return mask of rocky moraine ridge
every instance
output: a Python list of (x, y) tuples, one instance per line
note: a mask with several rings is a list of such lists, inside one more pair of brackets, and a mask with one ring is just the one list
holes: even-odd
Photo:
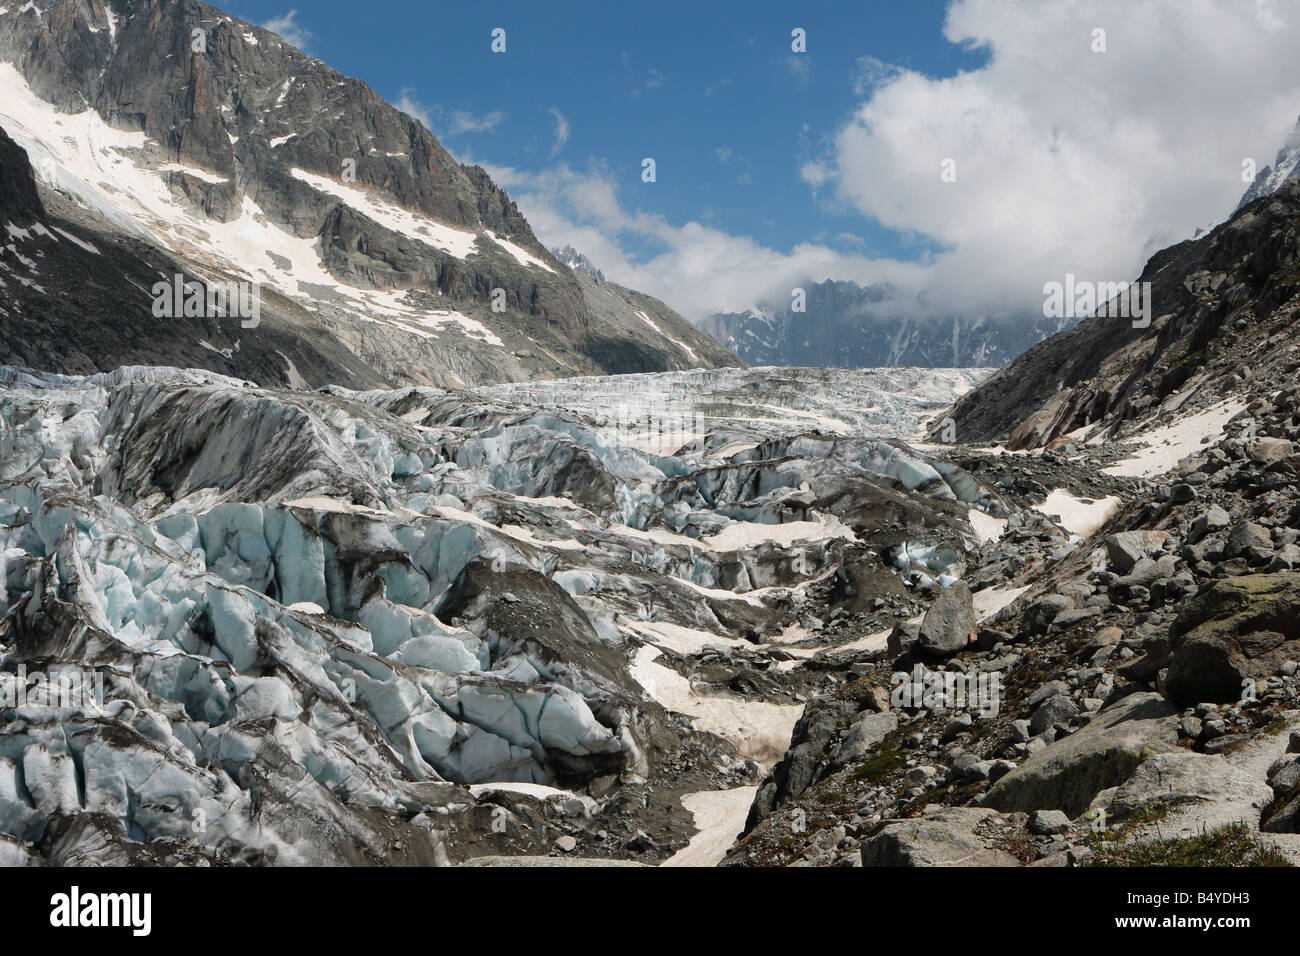
[[(1154, 863), (1246, 865), (1300, 863), (1300, 533), (1300, 334), (1300, 182), (1293, 178), (1247, 203), (1209, 235), (1156, 254), (1141, 277), (1153, 285), (1156, 319), (1146, 328), (1101, 314), (1043, 342), (964, 396), (931, 423), (932, 439), (954, 425), (965, 446), (949, 459), (992, 488), (1030, 490), (1037, 510), (1059, 514), (1062, 523), (1016, 512), (968, 562), (963, 580), (939, 594), (922, 617), (899, 622), (875, 651), (849, 665), (856, 679), (810, 701), (785, 757), (761, 788), (742, 839), (727, 857), (730, 864), (861, 865), (1136, 865)], [(895, 696), (916, 666), (945, 673), (949, 696)], [(1013, 603), (981, 619), (980, 594), (1016, 583), (1026, 588)], [(995, 709), (977, 695), (995, 676), (1000, 694)], [(969, 689), (974, 702), (952, 707), (954, 688)], [(981, 444), (1002, 441), (1018, 452), (990, 454)]]

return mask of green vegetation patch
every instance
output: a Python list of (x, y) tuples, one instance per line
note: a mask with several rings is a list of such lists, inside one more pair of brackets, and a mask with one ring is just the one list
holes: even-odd
[(1081, 863), (1085, 866), (1108, 867), (1170, 866), (1181, 867), (1288, 867), (1292, 865), (1278, 850), (1265, 843), (1244, 824), (1236, 823), (1188, 838), (1118, 845), (1109, 841), (1095, 844), (1093, 855)]

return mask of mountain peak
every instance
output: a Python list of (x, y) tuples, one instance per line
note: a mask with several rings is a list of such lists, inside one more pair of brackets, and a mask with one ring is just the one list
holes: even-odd
[(574, 271), (583, 273), (601, 281), (606, 280), (603, 272), (594, 265), (586, 256), (579, 252), (572, 246), (567, 244), (563, 247), (551, 250), (552, 255), (566, 266)]
[(1243, 195), (1236, 208), (1238, 210), (1253, 201), (1276, 191), (1284, 181), (1300, 172), (1300, 118), (1298, 118), (1296, 126), (1278, 152), (1272, 165), (1267, 165), (1258, 171), (1253, 182)]
[[(273, 34), (203, 3), (150, 0), (44, 0), (0, 9), (0, 71), (5, 89), (0, 122), (30, 157), (61, 213), (99, 235), (88, 243), (101, 252), (126, 238), (149, 244), (163, 264), (144, 269), (137, 254), (109, 272), (101, 259), (69, 271), (101, 274), (105, 285), (74, 330), (85, 346), (62, 356), (14, 340), (13, 353), (52, 370), (86, 372), (149, 359), (147, 348), (163, 340), (170, 361), (266, 383), (425, 384), (448, 386), (586, 374), (739, 365), (737, 358), (683, 322), (672, 334), (638, 319), (617, 290), (597, 297), (537, 239), (525, 216), (483, 168), (459, 164), (424, 126), (382, 99), (371, 87), (307, 56)], [(160, 273), (255, 284), (263, 306), (259, 332), (222, 322), (153, 329), (149, 291)], [(131, 351), (115, 326), (131, 315), (152, 332)], [(59, 294), (49, 276), (27, 278), (55, 301), (23, 302), (22, 308), (60, 310)]]

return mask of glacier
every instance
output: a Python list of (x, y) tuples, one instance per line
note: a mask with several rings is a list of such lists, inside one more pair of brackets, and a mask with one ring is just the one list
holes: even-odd
[[(696, 693), (674, 671), (646, 681), (648, 661), (673, 648), (659, 634), (701, 634), (738, 647), (777, 648), (813, 589), (833, 577), (844, 548), (871, 544), (892, 567), (918, 574), (960, 573), (961, 554), (980, 545), (968, 512), (1006, 513), (998, 495), (958, 467), (898, 440), (980, 376), (967, 370), (902, 370), (903, 381), (876, 373), (768, 369), (631, 376), (455, 390), (276, 390), (200, 370), (135, 367), (80, 378), (2, 367), (0, 379), (0, 671), (73, 665), (102, 674), (105, 698), (89, 708), (21, 702), (0, 730), (0, 850), (21, 862), (447, 863), (491, 849), (524, 852), (553, 839), (554, 791), (581, 796), (581, 816), (598, 810), (593, 780), (608, 794), (644, 785), (689, 741), (708, 738), (712, 774), (743, 787), (779, 755), (753, 737), (754, 704)], [(539, 820), (502, 835), (492, 825), (505, 800), (532, 800)], [(787, 732), (801, 708), (787, 703), (763, 712)]]

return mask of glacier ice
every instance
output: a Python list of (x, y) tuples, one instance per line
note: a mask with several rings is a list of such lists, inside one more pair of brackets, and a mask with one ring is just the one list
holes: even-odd
[[(887, 515), (903, 537), (876, 541), (901, 571), (929, 571), (944, 583), (960, 572), (962, 548), (975, 540), (965, 516), (971, 506), (996, 511), (999, 503), (972, 475), (892, 438), (802, 429), (693, 414), (703, 432), (674, 450), (625, 444), (567, 382), (564, 402), (544, 400), (547, 388), (276, 391), (199, 370), (136, 368), (79, 378), (0, 367), (0, 672), (67, 661), (102, 674), (105, 698), (96, 709), (15, 706), (0, 733), (0, 861), (125, 861), (157, 844), (206, 860), (290, 863), (390, 859), (434, 859), (457, 813), (472, 813), (478, 799), (466, 786), (573, 787), (602, 774), (642, 780), (673, 733), (664, 706), (632, 673), (650, 623), (746, 642), (789, 625), (803, 587), (833, 572), (840, 548)], [(796, 423), (827, 422), (811, 410)]]

